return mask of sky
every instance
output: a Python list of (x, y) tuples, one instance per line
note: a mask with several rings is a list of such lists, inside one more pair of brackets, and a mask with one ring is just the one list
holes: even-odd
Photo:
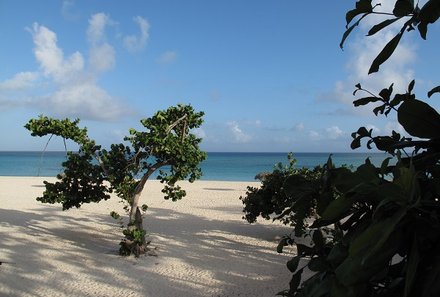
[[(355, 1), (229, 0), (134, 0), (127, 1), (106, 0), (0, 0), (0, 136), (0, 151), (41, 151), (48, 139), (32, 137), (24, 127), (28, 120), (41, 114), (58, 118), (81, 118), (80, 125), (88, 128), (89, 136), (105, 147), (122, 141), (130, 128), (141, 129), (140, 119), (150, 117), (157, 111), (178, 104), (191, 104), (196, 110), (205, 112), (204, 125), (193, 132), (203, 138), (201, 149), (212, 152), (350, 152), (351, 133), (363, 126), (373, 129), (375, 135), (387, 135), (393, 130), (404, 133), (394, 115), (376, 117), (372, 112), (373, 107), (355, 108), (352, 103), (354, 86), (358, 83), (376, 93), (394, 82), (395, 89), (404, 91), (411, 80), (415, 78), (418, 97), (438, 107), (439, 95), (426, 99), (426, 93), (439, 83), (439, 67), (432, 67), (438, 55), (435, 46), (440, 43), (439, 23), (428, 27), (428, 40), (422, 40), (416, 31), (405, 35), (394, 55), (376, 74), (368, 75), (369, 66), (384, 45), (397, 32), (398, 24), (372, 37), (364, 36), (369, 28), (379, 20), (374, 17), (368, 19), (349, 37), (343, 51), (338, 46), (345, 28), (345, 12), (355, 6)], [(64, 150), (62, 141), (55, 139), (48, 145), (48, 150)], [(392, 1), (385, 1), (382, 6), (385, 11)]]

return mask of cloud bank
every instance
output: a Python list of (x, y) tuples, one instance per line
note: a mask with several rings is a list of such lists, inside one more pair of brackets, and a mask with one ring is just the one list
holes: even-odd
[[(32, 107), (51, 115), (61, 117), (79, 117), (84, 119), (104, 121), (112, 121), (134, 113), (131, 109), (109, 93), (97, 83), (101, 75), (110, 71), (116, 66), (116, 49), (107, 41), (107, 30), (118, 25), (110, 16), (104, 13), (96, 13), (89, 18), (86, 34), (89, 47), (88, 56), (76, 51), (67, 56), (58, 44), (57, 33), (45, 26), (35, 22), (31, 28), (27, 28), (31, 35), (34, 47), (33, 52), (39, 67), (37, 71), (26, 71), (17, 73), (11, 78), (0, 82), (0, 105), (4, 108), (10, 108), (20, 106)], [(130, 52), (139, 51), (144, 48), (149, 36), (149, 23), (143, 18), (139, 16), (134, 19), (140, 29), (140, 34), (123, 37), (123, 46)], [(73, 5), (73, 1), (63, 1), (63, 12), (67, 13)], [(14, 96), (5, 96), (6, 92), (15, 92), (16, 101), (5, 100)], [(176, 58), (171, 55), (165, 58), (170, 61)], [(26, 89), (30, 95), (25, 96), (21, 93)], [(47, 94), (41, 94), (43, 89)]]

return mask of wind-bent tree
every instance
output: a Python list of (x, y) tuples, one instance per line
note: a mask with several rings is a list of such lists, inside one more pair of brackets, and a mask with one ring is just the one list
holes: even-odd
[[(408, 136), (403, 136), (393, 130), (392, 135), (372, 136), (372, 130), (362, 127), (352, 134), (351, 149), (357, 149), (364, 140), (368, 148), (375, 146), (378, 150), (391, 154), (377, 168), (368, 160), (353, 172), (347, 168), (334, 166), (330, 158), (317, 175), (318, 179), (310, 179), (307, 172), (292, 171), (289, 177), (282, 175), (280, 180), (270, 181), (271, 177), (277, 178), (277, 172), (273, 173), (260, 189), (248, 191), (248, 197), (244, 198), (246, 218), (264, 217), (281, 212), (283, 216), (292, 217), (296, 226), (305, 226), (295, 230), (296, 235), (310, 235), (310, 244), (305, 244), (294, 236), (284, 236), (277, 247), (281, 253), (285, 245), (296, 245), (297, 254), (286, 264), (292, 275), (287, 291), (278, 293), (284, 296), (307, 297), (339, 296), (344, 297), (425, 297), (440, 296), (440, 114), (426, 102), (419, 100), (413, 92), (415, 84), (413, 79), (404, 93), (395, 93), (392, 85), (376, 92), (367, 90), (357, 83), (354, 94), (367, 94), (353, 102), (355, 106), (374, 104), (373, 112), (378, 116), (386, 116), (396, 112), (398, 121)], [(341, 46), (352, 31), (362, 20), (370, 15), (384, 16), (384, 20), (373, 26), (367, 34), (372, 35), (400, 19), (405, 20), (397, 35), (388, 42), (372, 62), (369, 73), (377, 72), (393, 53), (405, 33), (417, 28), (422, 38), (426, 38), (428, 25), (437, 21), (440, 16), (440, 0), (428, 0), (421, 8), (411, 0), (396, 0), (393, 12), (381, 11), (379, 3), (373, 6), (371, 0), (356, 1), (356, 8), (346, 13), (347, 29), (343, 36)], [(427, 92), (427, 98), (440, 91), (440, 85)], [(302, 273), (307, 269), (313, 274), (305, 280)], [(310, 218), (310, 213), (316, 214), (316, 218), (310, 221), (302, 220)], [(395, 161), (395, 165), (390, 162), (391, 156)]]
[[(80, 207), (83, 203), (96, 202), (109, 199), (112, 192), (128, 203), (127, 208), (129, 215), (127, 227), (123, 232), (125, 236), (121, 243), (120, 254), (127, 255), (133, 253), (137, 256), (147, 250), (146, 235), (142, 220), (141, 209), (146, 211), (147, 205), (140, 206), (140, 197), (147, 181), (154, 172), (159, 171), (158, 179), (164, 184), (163, 192), (165, 199), (178, 200), (185, 196), (185, 191), (175, 183), (181, 180), (188, 179), (192, 182), (199, 178), (202, 174), (199, 164), (206, 158), (206, 154), (199, 149), (200, 138), (191, 133), (191, 129), (200, 127), (203, 121), (204, 112), (197, 112), (189, 105), (178, 105), (159, 112), (150, 118), (140, 120), (146, 131), (129, 130), (129, 135), (124, 139), (131, 145), (117, 144), (111, 145), (110, 150), (103, 149), (87, 136), (87, 128), (78, 128), (79, 119), (72, 121), (68, 119), (61, 120), (41, 116), (36, 119), (32, 119), (24, 126), (30, 131), (32, 136), (56, 135), (73, 141), (79, 145), (79, 152), (68, 152), (68, 158), (63, 164), (64, 170), (63, 174), (57, 176), (58, 181), (54, 183), (44, 181), (46, 188), (42, 196), (36, 200), (46, 203), (61, 203), (64, 210), (74, 207)], [(113, 217), (118, 218), (119, 214), (112, 212)]]

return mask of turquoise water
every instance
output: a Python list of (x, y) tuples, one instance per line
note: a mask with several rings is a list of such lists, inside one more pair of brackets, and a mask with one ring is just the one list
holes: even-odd
[[(287, 163), (287, 153), (220, 153), (210, 152), (206, 161), (201, 164), (203, 175), (202, 180), (245, 181), (253, 181), (256, 174), (265, 171), (271, 171), (276, 163), (280, 162)], [(62, 163), (66, 158), (65, 152), (45, 152), (43, 156), (41, 152), (0, 152), (0, 176), (42, 176), (46, 177), (55, 176), (62, 171)], [(332, 155), (333, 162), (337, 165), (351, 165), (356, 167), (364, 163), (365, 159), (369, 157), (373, 164), (380, 165), (382, 161), (387, 155), (380, 153), (336, 153)], [(329, 153), (297, 153), (293, 155), (297, 161), (297, 167), (312, 167), (324, 164), (329, 157)]]

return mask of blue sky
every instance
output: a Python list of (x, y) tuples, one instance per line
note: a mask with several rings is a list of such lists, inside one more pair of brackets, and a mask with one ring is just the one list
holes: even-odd
[[(338, 46), (345, 27), (345, 12), (354, 6), (355, 1), (260, 1), (144, 0), (140, 1), (54, 0), (37, 1), (1, 0), (0, 5), (0, 38), (2, 42), (0, 60), (0, 150), (42, 150), (47, 139), (32, 138), (22, 126), (31, 118), (43, 114), (55, 117), (82, 118), (81, 124), (88, 127), (90, 136), (104, 146), (121, 141), (131, 127), (140, 129), (139, 119), (152, 115), (156, 111), (180, 103), (190, 104), (206, 113), (204, 127), (194, 132), (204, 138), (202, 148), (207, 151), (350, 152), (351, 133), (361, 126), (373, 128), (377, 134), (388, 134), (392, 130), (402, 131), (394, 117), (375, 117), (370, 108), (356, 108), (352, 106), (354, 85), (358, 82), (376, 92), (394, 82), (397, 89), (404, 90), (412, 78), (416, 78), (416, 90), (424, 100), (426, 92), (438, 84), (439, 70), (431, 64), (438, 55), (434, 46), (439, 44), (439, 24), (429, 27), (428, 40), (423, 42), (415, 33), (406, 36), (390, 62), (383, 66), (378, 74), (367, 76), (369, 65), (388, 39), (397, 31), (395, 27), (369, 38), (364, 37), (367, 27), (378, 20), (370, 19), (348, 40), (344, 52)], [(62, 142), (58, 140), (49, 145), (49, 150), (63, 150)], [(428, 101), (436, 106), (435, 96)]]

